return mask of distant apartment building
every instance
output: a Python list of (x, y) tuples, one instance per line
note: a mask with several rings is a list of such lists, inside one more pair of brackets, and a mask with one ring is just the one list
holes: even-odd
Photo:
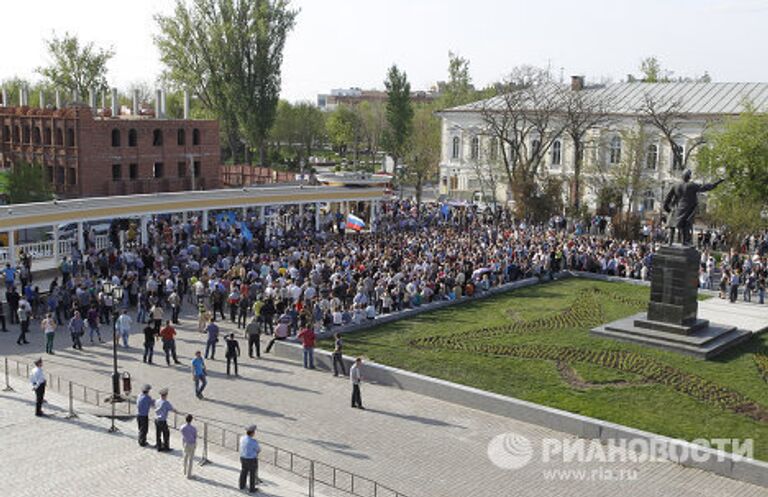
[[(159, 104), (157, 115), (146, 116), (139, 112), (124, 112), (117, 105), (116, 89), (112, 91), (112, 109), (98, 108), (92, 95), (91, 105), (74, 104), (61, 108), (50, 107), (30, 108), (22, 96), (18, 106), (11, 106), (7, 99), (0, 104), (0, 168), (7, 169), (20, 162), (40, 164), (44, 167), (53, 192), (61, 198), (68, 198), (209, 189), (219, 188), (220, 147), (218, 122), (211, 120), (163, 119), (164, 110)], [(134, 110), (139, 107), (134, 98)]]
[[(347, 89), (332, 89), (329, 94), (319, 94), (317, 97), (317, 104), (320, 109), (324, 111), (333, 111), (340, 105), (356, 105), (363, 102), (383, 102), (387, 100), (387, 95), (386, 91), (378, 90), (363, 90), (359, 88), (349, 88)], [(411, 92), (411, 98), (414, 103), (419, 103), (430, 102), (441, 96), (438, 91), (432, 89), (427, 91), (415, 91)]]

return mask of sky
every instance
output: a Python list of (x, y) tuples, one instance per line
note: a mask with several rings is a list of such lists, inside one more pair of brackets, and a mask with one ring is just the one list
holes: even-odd
[[(593, 82), (610, 79), (616, 82), (637, 71), (642, 58), (655, 55), (664, 67), (679, 75), (700, 75), (707, 71), (715, 81), (768, 81), (768, 0), (472, 0), (291, 0), (300, 11), (295, 29), (289, 36), (284, 53), (282, 97), (291, 101), (316, 101), (317, 93), (327, 93), (333, 88), (382, 88), (387, 68), (394, 63), (406, 71), (413, 89), (427, 89), (446, 76), (449, 50), (469, 59), (472, 81), (478, 88), (503, 78), (515, 66), (526, 64), (550, 68), (556, 78), (579, 74)], [(162, 70), (152, 38), (158, 31), (152, 16), (171, 12), (176, 0), (35, 0), (33, 11), (27, 2), (2, 0), (0, 10), (0, 80), (17, 75), (36, 80), (35, 68), (48, 63), (44, 41), (54, 33), (74, 32), (81, 40), (112, 48), (117, 55), (110, 61), (108, 77), (113, 86), (124, 88), (137, 81), (153, 82)]]

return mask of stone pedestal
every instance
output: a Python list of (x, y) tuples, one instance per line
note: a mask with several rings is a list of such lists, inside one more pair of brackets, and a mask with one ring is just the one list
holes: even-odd
[(710, 358), (750, 337), (750, 333), (732, 326), (711, 324), (707, 320), (697, 319), (698, 301), (698, 277), (700, 254), (694, 247), (684, 246), (664, 246), (656, 253), (653, 260), (650, 301), (647, 312), (606, 324), (592, 330), (593, 334), (616, 339), (635, 342), (693, 355), (702, 358)]

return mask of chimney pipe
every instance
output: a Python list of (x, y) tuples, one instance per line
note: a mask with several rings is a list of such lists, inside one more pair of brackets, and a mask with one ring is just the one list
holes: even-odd
[(22, 107), (25, 105), (25, 89), (24, 87), (20, 87), (19, 92), (19, 106)]
[(97, 91), (95, 87), (90, 88), (89, 97), (89, 105), (93, 113), (94, 112), (95, 113), (97, 105)]
[(119, 115), (118, 88), (111, 88), (111, 109), (112, 117), (118, 117)]
[(583, 76), (573, 75), (575, 76), (571, 76), (571, 90), (574, 91), (580, 91), (584, 89), (584, 76)]
[(43, 90), (40, 90), (39, 93), (39, 106), (42, 110), (43, 109), (46, 107), (45, 94)]
[(139, 115), (139, 90), (135, 89), (133, 90), (132, 103), (132, 115), (137, 116)]
[(2, 89), (2, 106), (5, 107), (9, 107), (8, 96), (8, 92), (6, 88), (4, 86)]
[(162, 91), (159, 89), (156, 90), (155, 101), (155, 116), (156, 120), (161, 118), (162, 110), (161, 103), (162, 95)]
[(59, 89), (56, 89), (55, 92), (55, 107), (58, 109), (62, 108), (61, 107), (61, 94)]
[(72, 91), (72, 103), (79, 103), (80, 96), (78, 90), (76, 90), (76, 89)]
[(161, 113), (163, 118), (165, 118), (167, 113), (166, 108), (166, 93), (164, 89), (162, 89), (161, 92)]
[(186, 120), (190, 119), (190, 93), (187, 89), (184, 92), (184, 112), (183, 119)]
[(107, 91), (103, 90), (100, 92), (101, 102), (100, 108), (102, 112), (107, 108), (106, 105), (106, 92)]

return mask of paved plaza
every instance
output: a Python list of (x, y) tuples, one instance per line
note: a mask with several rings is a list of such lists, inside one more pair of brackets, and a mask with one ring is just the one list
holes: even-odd
[[(181, 443), (175, 444), (173, 454), (160, 454), (152, 449), (139, 450), (135, 442), (136, 433), (135, 422), (116, 422), (119, 432), (108, 434), (109, 420), (80, 412), (77, 419), (66, 419), (66, 399), (60, 395), (50, 393), (45, 409), (50, 415), (45, 418), (29, 417), (35, 401), (28, 396), (29, 386), (19, 379), (12, 382), (15, 392), (0, 392), (0, 457), (4, 463), (0, 467), (0, 479), (3, 483), (1, 495), (11, 497), (47, 496), (51, 497), (185, 495), (204, 497), (243, 495), (237, 488), (239, 462), (233, 452), (224, 454), (221, 450), (209, 452), (213, 463), (201, 467), (195, 463), (192, 480), (182, 476)], [(269, 472), (271, 467), (260, 467), (261, 485), (259, 495), (270, 497), (299, 497), (307, 495), (306, 486)], [(202, 446), (198, 444), (197, 457), (201, 456)]]
[[(187, 317), (178, 328), (181, 365), (168, 367), (157, 352), (154, 366), (141, 363), (141, 337), (137, 326), (129, 349), (119, 348), (120, 370), (130, 371), (135, 385), (151, 383), (155, 392), (164, 386), (170, 387), (170, 399), (180, 411), (193, 413), (200, 420), (218, 420), (235, 430), (256, 422), (261, 440), (378, 481), (411, 497), (456, 497), (541, 496), (635, 496), (662, 495), (689, 496), (768, 496), (768, 490), (668, 462), (544, 463), (536, 459), (521, 469), (507, 470), (495, 466), (487, 456), (489, 441), (506, 432), (524, 436), (538, 448), (544, 439), (574, 439), (566, 434), (387, 387), (367, 384), (363, 386), (364, 411), (350, 409), (350, 387), (348, 379), (334, 378), (327, 372), (305, 370), (295, 363), (266, 355), (259, 359), (248, 359), (244, 343), (239, 378), (225, 376), (224, 350), (217, 350), (216, 361), (208, 361), (209, 383), (204, 402), (195, 398), (189, 364), (195, 350), (203, 349), (203, 335), (196, 331), (197, 322)], [(17, 327), (12, 325), (10, 333), (0, 335), (0, 354), (28, 361), (43, 354), (46, 361), (46, 371), (103, 390), (108, 390), (112, 356), (110, 344), (86, 344), (83, 352), (72, 351), (67, 333), (59, 328), (54, 356), (44, 355), (39, 322), (32, 322), (31, 345), (16, 346)], [(0, 458), (18, 449), (27, 451), (27, 464), (32, 463), (31, 454), (48, 449), (53, 425), (64, 425), (63, 420), (34, 419), (31, 390), (20, 389), (25, 402), (23, 411), (14, 410), (5, 426)], [(102, 495), (157, 495), (157, 483), (146, 481), (144, 468), (154, 466), (136, 445), (125, 443), (123, 484)], [(92, 451), (113, 451), (114, 438), (85, 428), (81, 430)], [(17, 488), (34, 488), (39, 477), (25, 469), (11, 475), (25, 482)], [(101, 473), (86, 464), (70, 465), (68, 471), (81, 472), (87, 479)], [(229, 490), (212, 485), (205, 490), (212, 495), (228, 495)], [(44, 436), (30, 438), (29, 426), (37, 427)], [(178, 433), (172, 434), (171, 446), (179, 445)], [(586, 473), (556, 473), (562, 470), (586, 470)], [(228, 322), (221, 330), (235, 329)], [(16, 436), (17, 429), (27, 434)]]

